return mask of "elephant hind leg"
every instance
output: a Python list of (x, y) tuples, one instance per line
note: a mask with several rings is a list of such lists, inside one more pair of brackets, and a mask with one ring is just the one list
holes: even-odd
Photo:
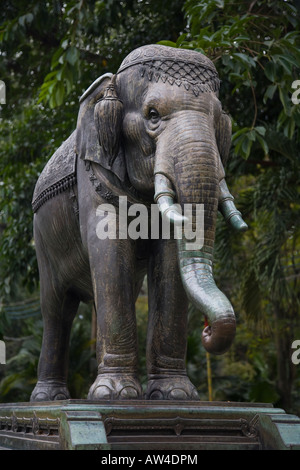
[(42, 311), (44, 320), (44, 327), (42, 347), (41, 352), (38, 369), (38, 381), (31, 395), (30, 401), (41, 401), (64, 400), (70, 398), (70, 395), (67, 386), (68, 354), (69, 350), (69, 342), (72, 323), (77, 311), (79, 304), (79, 300), (68, 292), (60, 300), (60, 296), (57, 297), (57, 292), (48, 293), (45, 303), (41, 302)]
[(31, 395), (30, 401), (41, 401), (60, 400), (70, 398), (67, 386), (67, 373), (68, 363), (69, 341), (72, 323), (77, 311), (80, 301), (78, 297), (68, 290), (65, 284), (58, 280), (58, 274), (54, 268), (47, 255), (47, 250), (43, 243), (42, 238), (38, 230), (36, 230), (35, 237), (40, 276), (40, 301), (43, 320), (43, 338), (41, 351), (38, 368), (38, 381)]

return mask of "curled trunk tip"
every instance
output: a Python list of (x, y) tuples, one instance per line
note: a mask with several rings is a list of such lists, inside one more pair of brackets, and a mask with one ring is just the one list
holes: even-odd
[(236, 321), (234, 311), (230, 302), (226, 296), (217, 286), (214, 280), (212, 270), (212, 255), (202, 250), (196, 253), (191, 253), (185, 249), (185, 244), (182, 240), (178, 240), (177, 243), (179, 247), (179, 265), (183, 284), (189, 299), (192, 303), (206, 319), (205, 323), (205, 327), (202, 334), (202, 343), (207, 352), (217, 355), (220, 355), (226, 352), (230, 347), (234, 339), (236, 331)]
[(219, 318), (213, 321), (211, 325), (207, 325), (204, 329), (202, 333), (202, 343), (207, 352), (215, 355), (219, 355), (223, 354), (228, 351), (234, 339), (236, 331), (236, 323), (234, 318), (232, 315), (227, 317)]

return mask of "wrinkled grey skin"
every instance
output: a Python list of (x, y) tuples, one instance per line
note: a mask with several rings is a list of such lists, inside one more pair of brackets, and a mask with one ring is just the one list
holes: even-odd
[[(74, 187), (75, 194), (65, 190), (51, 198), (38, 209), (34, 217), (34, 233), (40, 273), (41, 303), (44, 320), (44, 336), (38, 372), (38, 381), (31, 397), (32, 401), (68, 399), (67, 380), (68, 344), (71, 326), (80, 301), (93, 301), (97, 315), (97, 350), (98, 374), (87, 398), (94, 400), (139, 398), (143, 396), (137, 373), (137, 344), (135, 304), (144, 276), (148, 275), (149, 317), (147, 340), (147, 364), (148, 380), (145, 399), (198, 399), (197, 391), (186, 375), (187, 315), (189, 299), (208, 318), (210, 326), (204, 329), (202, 341), (208, 351), (221, 354), (229, 348), (235, 334), (235, 321), (233, 309), (227, 298), (216, 286), (212, 274), (212, 256), (218, 208), (235, 228), (242, 231), (247, 227), (234, 206), (225, 182), (222, 161), (226, 160), (230, 143), (230, 130), (216, 93), (204, 91), (197, 95), (185, 87), (165, 81), (141, 77), (140, 64), (133, 64), (113, 77), (115, 94), (119, 101), (104, 102), (104, 120), (107, 113), (105, 106), (122, 106), (122, 110), (109, 126), (116, 126), (115, 134), (114, 155), (107, 155), (97, 127), (101, 119), (94, 121), (94, 108), (110, 81), (110, 77), (103, 77), (81, 100), (77, 129), (70, 137), (68, 145), (77, 152), (77, 183)], [(174, 203), (203, 203), (205, 210), (205, 245), (198, 251), (189, 251), (186, 240), (164, 240), (98, 239), (96, 232), (97, 218), (96, 211), (99, 204), (109, 202), (96, 188), (99, 182), (114, 195), (127, 195), (131, 202), (153, 203), (154, 195), (161, 212), (170, 207), (163, 216), (174, 222), (181, 216), (172, 209)], [(78, 205), (78, 216), (74, 210), (74, 195)], [(160, 51), (161, 46), (155, 46), (154, 51)]]

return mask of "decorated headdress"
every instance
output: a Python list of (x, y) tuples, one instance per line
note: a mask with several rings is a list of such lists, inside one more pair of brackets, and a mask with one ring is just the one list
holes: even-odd
[(191, 90), (197, 97), (200, 92), (213, 92), (217, 93), (219, 90), (220, 83), (216, 69), (211, 60), (199, 52), (160, 45), (147, 45), (139, 48), (130, 53), (123, 61), (120, 66), (117, 73), (118, 74), (130, 67), (140, 65), (140, 73), (142, 77), (146, 77), (149, 81), (153, 80), (167, 82), (172, 85), (183, 86), (188, 90)]

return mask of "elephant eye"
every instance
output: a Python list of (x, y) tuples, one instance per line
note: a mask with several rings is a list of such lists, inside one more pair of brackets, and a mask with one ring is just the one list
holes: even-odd
[(150, 120), (154, 123), (158, 122), (158, 121), (160, 117), (160, 116), (157, 110), (153, 108), (150, 108), (148, 115)]

